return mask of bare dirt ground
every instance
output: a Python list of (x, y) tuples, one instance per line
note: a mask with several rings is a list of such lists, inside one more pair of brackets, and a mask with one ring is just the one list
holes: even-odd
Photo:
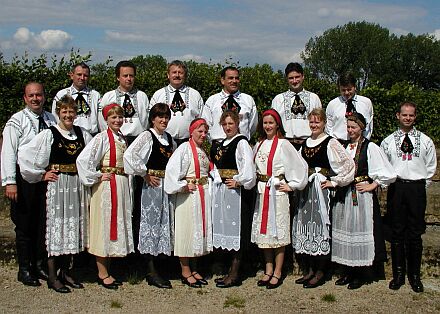
[[(429, 270), (425, 270), (424, 278), (425, 292), (420, 294), (413, 293), (408, 284), (397, 291), (388, 290), (388, 280), (364, 286), (352, 292), (345, 287), (334, 286), (335, 277), (323, 286), (309, 290), (295, 284), (296, 275), (291, 274), (286, 277), (282, 286), (274, 290), (257, 287), (256, 283), (262, 272), (245, 280), (242, 286), (228, 289), (216, 288), (213, 280), (209, 280), (209, 285), (201, 289), (195, 289), (182, 285), (176, 275), (172, 281), (173, 289), (164, 290), (149, 286), (137, 273), (141, 273), (143, 269), (136, 269), (124, 260), (117, 261), (114, 268), (117, 275), (125, 281), (123, 286), (118, 291), (111, 291), (98, 286), (95, 280), (95, 271), (92, 260), (78, 269), (77, 277), (83, 279), (86, 288), (63, 295), (50, 290), (44, 285), (36, 288), (24, 286), (16, 280), (17, 268), (14, 258), (13, 227), (8, 216), (3, 214), (0, 217), (1, 242), (0, 283), (0, 313), (73, 313), (77, 312), (92, 313), (121, 312), (140, 313), (219, 313), (223, 312), (238, 313), (257, 313), (261, 312), (282, 313), (292, 313), (296, 312), (313, 313), (323, 312), (332, 313), (366, 312), (371, 313), (440, 313), (440, 281), (438, 277), (438, 260)], [(437, 244), (438, 236), (430, 235)], [(389, 273), (389, 264), (386, 271)]]

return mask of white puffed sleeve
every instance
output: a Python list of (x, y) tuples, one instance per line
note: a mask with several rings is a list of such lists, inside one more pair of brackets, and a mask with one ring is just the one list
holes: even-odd
[(76, 163), (79, 177), (82, 183), (87, 186), (91, 186), (98, 182), (102, 174), (99, 170), (97, 170), (102, 158), (109, 149), (109, 144), (108, 137), (106, 131), (105, 131), (98, 134), (88, 143), (84, 149), (77, 158)]
[(249, 144), (244, 138), (238, 142), (237, 148), (235, 152), (235, 157), (237, 162), (238, 174), (232, 177), (236, 181), (246, 189), (251, 189), (255, 185), (256, 181), (256, 172), (255, 165), (253, 161), (253, 154), (252, 149)]
[(124, 154), (124, 170), (126, 174), (132, 175), (136, 175), (144, 177), (147, 173), (147, 169), (146, 164), (150, 157), (153, 145), (153, 141), (152, 134), (148, 131), (144, 131), (139, 135), (127, 149)]
[(284, 175), (287, 182), (289, 186), (292, 190), (300, 190), (304, 189), (307, 184), (308, 180), (308, 165), (306, 162), (294, 147), (286, 140), (282, 140), (280, 146), (281, 152), (281, 156), (284, 168)]
[(354, 180), (355, 170), (355, 164), (353, 160), (347, 153), (343, 146), (336, 139), (332, 138), (329, 142), (327, 149), (327, 153), (330, 165), (332, 170), (336, 175), (330, 178), (333, 186), (345, 186), (349, 184)]
[(185, 179), (187, 173), (190, 165), (190, 158), (193, 158), (190, 151), (190, 147), (189, 143), (184, 143), (178, 147), (172, 155), (169, 160), (165, 170), (164, 187), (165, 192), (169, 194), (174, 194), (179, 192), (187, 185), (187, 181)]
[(20, 148), (18, 154), (18, 158), (20, 166), (20, 170), (21, 174), (25, 180), (31, 183), (35, 183), (41, 181), (44, 174), (48, 166), (51, 152), (51, 146), (53, 142), (53, 134), (50, 128), (42, 131), (38, 134), (28, 143)]
[(381, 186), (385, 187), (394, 182), (397, 176), (393, 168), (382, 149), (374, 143), (370, 142), (368, 145), (367, 153), (368, 163), (368, 176)]

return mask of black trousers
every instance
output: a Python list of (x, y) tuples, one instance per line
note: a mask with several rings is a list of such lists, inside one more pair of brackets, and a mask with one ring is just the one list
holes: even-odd
[(47, 182), (29, 183), (23, 179), (17, 165), (16, 180), (18, 197), (16, 202), (11, 200), (11, 218), (15, 226), (17, 256), (17, 260), (20, 267), (25, 267), (36, 266), (37, 262), (47, 258), (47, 253), (45, 244), (46, 224), (46, 198)]
[(388, 210), (390, 214), (392, 234), (391, 242), (396, 243), (412, 243), (417, 242), (421, 243), (421, 235), (425, 233), (426, 226), (425, 219), (425, 213), (427, 200), (426, 197), (426, 190), (424, 180), (408, 182), (406, 181), (403, 182), (399, 180), (389, 186), (387, 198)]

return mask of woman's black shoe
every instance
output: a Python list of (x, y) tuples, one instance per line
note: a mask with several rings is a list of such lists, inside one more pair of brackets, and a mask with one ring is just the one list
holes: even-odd
[[(192, 288), (201, 288), (202, 286), (200, 282), (192, 275), (191, 275), (187, 277), (183, 277), (182, 275), (181, 282), (186, 285), (187, 285)], [(188, 277), (189, 278), (192, 277), (197, 281), (193, 283), (192, 283), (188, 281)]]
[(266, 286), (267, 289), (273, 289), (277, 288), (282, 285), (283, 282), (282, 279), (274, 275), (273, 274), (271, 279), (273, 278), (277, 279), (277, 282), (274, 284), (273, 284), (269, 281), (267, 285)]
[[(53, 289), (55, 291), (59, 293), (70, 293), (71, 291), (69, 288), (64, 285), (63, 284), (61, 281), (57, 279), (53, 282), (47, 281), (47, 285), (49, 289)], [(57, 286), (59, 287), (56, 287)]]
[(302, 277), (295, 280), (295, 284), (303, 284), (310, 280), (312, 277), (313, 279), (313, 274), (312, 276), (306, 275)]
[[(208, 285), (208, 281), (204, 279), (198, 272), (194, 272), (193, 271), (192, 276), (195, 278), (199, 284), (204, 285)], [(201, 279), (195, 277), (195, 275), (198, 275), (202, 277), (202, 278), (199, 278)]]
[(84, 288), (83, 284), (75, 280), (72, 276), (68, 275), (63, 271), (61, 271), (59, 278), (61, 282), (65, 285), (75, 289), (82, 289)]
[(344, 276), (342, 277), (337, 280), (336, 279), (335, 285), (342, 286), (349, 284), (351, 282), (351, 278), (348, 276)]
[(270, 274), (265, 273), (263, 274), (269, 277), (269, 279), (267, 280), (258, 280), (257, 285), (257, 286), (264, 287), (262, 286), (267, 286), (271, 279), (273, 275), (272, 273), (272, 275)]
[(314, 277), (310, 280), (307, 282), (303, 284), (303, 288), (315, 288), (320, 286), (324, 284), (325, 282), (325, 276), (323, 276), (317, 280), (313, 283), (312, 280), (317, 278), (315, 277)]
[(163, 279), (163, 278), (156, 274), (152, 275), (147, 275), (146, 280), (148, 284), (159, 288), (170, 289), (172, 288), (171, 282), (167, 280)]
[(116, 290), (117, 290), (119, 286), (113, 282), (109, 284), (104, 283), (104, 280), (110, 277), (111, 276), (108, 276), (102, 279), (98, 277), (98, 280), (97, 278), (98, 285), (100, 285), (107, 289)]
[(356, 278), (354, 279), (348, 284), (347, 288), (351, 290), (359, 289), (363, 284), (364, 283), (360, 280)]

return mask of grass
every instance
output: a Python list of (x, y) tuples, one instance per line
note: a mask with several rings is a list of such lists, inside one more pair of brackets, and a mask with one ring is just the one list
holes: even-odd
[(224, 308), (232, 307), (239, 308), (244, 308), (245, 306), (245, 299), (242, 298), (237, 296), (236, 296), (231, 295), (227, 296), (225, 301), (224, 304)]
[(331, 303), (336, 301), (336, 297), (333, 294), (329, 293), (330, 294), (326, 294), (322, 296), (321, 300), (327, 302)]
[(122, 308), (122, 304), (118, 301), (112, 301), (110, 307), (113, 308)]
[(127, 278), (127, 282), (131, 285), (136, 285), (142, 282), (143, 278), (142, 274), (141, 276), (137, 271), (134, 271), (129, 274)]

